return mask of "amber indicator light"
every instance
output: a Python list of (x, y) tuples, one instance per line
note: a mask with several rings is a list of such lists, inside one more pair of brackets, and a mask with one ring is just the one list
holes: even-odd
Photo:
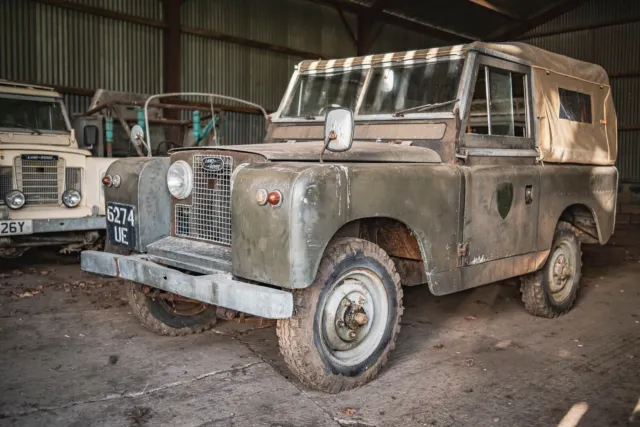
[(280, 205), (280, 204), (282, 200), (282, 196), (280, 192), (278, 191), (273, 191), (268, 194), (268, 201), (271, 205), (276, 206)]

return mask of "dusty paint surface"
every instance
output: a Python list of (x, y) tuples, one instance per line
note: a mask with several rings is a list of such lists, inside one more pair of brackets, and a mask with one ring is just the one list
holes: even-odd
[(0, 425), (121, 426), (394, 426), (556, 426), (575, 404), (585, 401), (588, 406), (579, 426), (625, 426), (640, 396), (640, 228), (619, 229), (607, 246), (585, 246), (583, 287), (574, 311), (556, 321), (531, 317), (521, 306), (516, 289), (508, 284), (495, 284), (439, 298), (430, 295), (427, 287), (405, 288), (405, 314), (397, 348), (378, 380), (358, 389), (333, 396), (311, 391), (293, 381), (278, 353), (274, 328), (254, 329), (222, 322), (215, 331), (183, 338), (160, 338), (139, 325), (128, 309), (119, 283), (81, 273), (75, 259), (30, 254), (17, 265), (3, 261), (0, 272)]

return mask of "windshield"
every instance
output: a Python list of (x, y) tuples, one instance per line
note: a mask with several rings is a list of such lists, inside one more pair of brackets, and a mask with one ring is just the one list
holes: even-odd
[(354, 110), (356, 106), (357, 96), (365, 81), (367, 70), (360, 69), (337, 73), (301, 75), (297, 82), (297, 86), (289, 103), (281, 116), (286, 117), (308, 117), (313, 118), (324, 115), (329, 107), (342, 106)]
[(462, 71), (464, 59), (407, 65), (390, 68), (373, 68), (372, 77), (359, 112), (357, 113), (361, 115), (407, 113), (418, 113), (424, 110), (431, 112), (445, 112), (452, 111), (458, 89), (458, 85)]
[(63, 111), (63, 107), (61, 103), (58, 99), (46, 99), (38, 98), (29, 99), (21, 97), (0, 97), (0, 128), (10, 129), (36, 133), (57, 131), (62, 132), (68, 132), (68, 130)]
[(372, 68), (337, 71), (321, 74), (301, 74), (297, 80), (295, 88), (282, 113), (281, 117), (315, 119), (319, 116), (324, 116), (328, 108), (341, 106), (351, 109), (357, 115), (391, 115), (400, 116), (423, 113), (451, 112), (455, 104), (465, 58), (456, 58), (430, 62), (421, 62), (410, 64), (400, 64), (396, 66), (373, 66)]

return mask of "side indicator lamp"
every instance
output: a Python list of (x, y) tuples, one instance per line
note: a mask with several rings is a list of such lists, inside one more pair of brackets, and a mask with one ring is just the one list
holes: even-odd
[(274, 190), (268, 194), (267, 201), (268, 199), (269, 204), (276, 207), (281, 205), (282, 203), (282, 199), (283, 199), (282, 195), (279, 190)]

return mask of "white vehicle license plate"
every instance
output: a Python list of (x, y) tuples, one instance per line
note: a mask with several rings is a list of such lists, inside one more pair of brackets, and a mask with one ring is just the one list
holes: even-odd
[(0, 236), (23, 235), (34, 233), (33, 232), (32, 220), (0, 220)]

